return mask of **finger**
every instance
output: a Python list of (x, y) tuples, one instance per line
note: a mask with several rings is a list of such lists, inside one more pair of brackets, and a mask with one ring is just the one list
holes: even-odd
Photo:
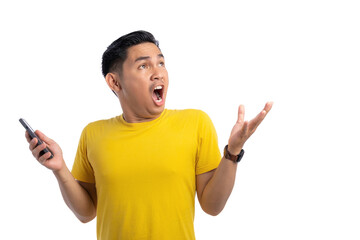
[(269, 111), (270, 111), (273, 105), (273, 103), (271, 100), (269, 103), (268, 101), (265, 105), (264, 109), (262, 110), (265, 110), (267, 114)]
[(33, 151), (35, 147), (36, 147), (38, 142), (37, 138), (32, 138), (34, 139), (30, 140), (29, 144), (29, 148), (32, 152)]
[(245, 110), (244, 105), (240, 105), (238, 109), (238, 116), (237, 123), (241, 123), (239, 124), (243, 123), (245, 114)]
[(260, 112), (259, 116), (260, 114), (259, 118), (261, 118), (261, 120), (259, 124), (258, 122), (258, 126), (264, 118), (265, 118), (268, 113), (272, 108), (273, 104), (273, 102), (267, 102), (265, 105), (265, 106), (262, 112)]
[(40, 154), (40, 152), (46, 148), (46, 144), (44, 143), (41, 144), (35, 148), (33, 149), (32, 153), (34, 157), (38, 160), (39, 160)]
[(47, 160), (51, 155), (51, 154), (52, 153), (48, 152), (44, 154), (39, 157), (38, 161), (39, 161), (43, 166)]
[(50, 143), (52, 140), (39, 130), (36, 130), (35, 132), (41, 140), (45, 142), (46, 143)]
[(270, 111), (273, 105), (273, 102), (267, 102), (265, 105), (264, 109), (253, 119), (250, 121), (249, 125), (249, 129), (250, 135), (254, 133), (257, 128), (264, 119), (269, 111)]
[(25, 130), (25, 136), (28, 142), (29, 144), (31, 140), (31, 138), (28, 132)]
[(265, 110), (262, 110), (256, 117), (249, 122), (249, 132), (252, 134), (264, 119), (267, 113)]

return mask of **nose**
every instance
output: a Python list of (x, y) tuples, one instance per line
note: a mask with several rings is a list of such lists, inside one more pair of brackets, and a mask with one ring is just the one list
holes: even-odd
[(156, 69), (155, 67), (151, 76), (151, 80), (154, 81), (163, 80), (164, 74), (164, 69), (161, 69), (157, 67)]

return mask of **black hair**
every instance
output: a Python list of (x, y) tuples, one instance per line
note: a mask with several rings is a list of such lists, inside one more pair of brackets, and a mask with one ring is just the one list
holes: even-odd
[(135, 31), (120, 37), (111, 44), (106, 50), (103, 54), (102, 59), (102, 73), (104, 77), (111, 71), (116, 71), (121, 74), (123, 64), (127, 57), (127, 49), (132, 46), (147, 42), (154, 43), (159, 49), (159, 43), (152, 34), (146, 31), (141, 30), (139, 31)]

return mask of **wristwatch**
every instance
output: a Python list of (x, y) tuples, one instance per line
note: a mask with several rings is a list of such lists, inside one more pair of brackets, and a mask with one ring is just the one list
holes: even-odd
[(224, 149), (224, 157), (227, 159), (236, 163), (240, 162), (240, 161), (242, 158), (244, 154), (244, 150), (242, 149), (240, 153), (238, 154), (240, 155), (232, 155), (228, 150), (228, 145), (226, 145)]

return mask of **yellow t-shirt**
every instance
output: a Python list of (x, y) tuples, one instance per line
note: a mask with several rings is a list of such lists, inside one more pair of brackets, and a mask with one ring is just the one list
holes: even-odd
[(115, 239), (128, 240), (195, 240), (194, 226), (196, 175), (218, 168), (221, 158), (215, 129), (207, 114), (199, 110), (169, 110), (165, 109), (159, 118), (148, 122), (138, 123), (127, 123), (121, 115), (107, 120), (102, 120), (91, 123), (85, 127), (82, 133), (72, 171), (73, 175), (77, 180), (96, 184), (98, 202), (97, 207), (97, 236), (99, 240), (111, 240)]

